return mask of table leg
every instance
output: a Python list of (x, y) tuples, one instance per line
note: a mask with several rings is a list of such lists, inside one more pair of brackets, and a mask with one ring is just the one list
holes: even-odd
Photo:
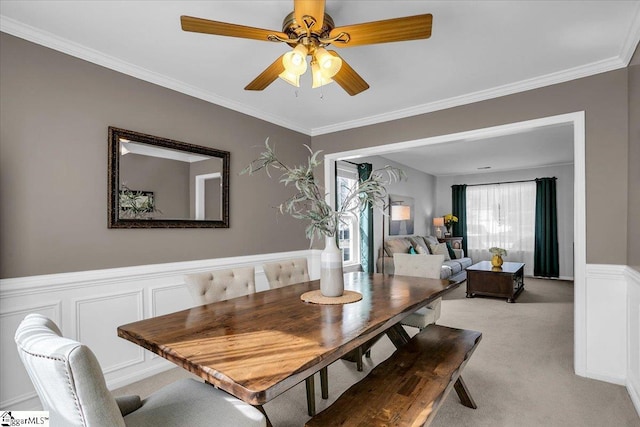
[(389, 338), (397, 349), (409, 342), (410, 338), (409, 336), (400, 323), (397, 323), (385, 332)]
[(315, 405), (315, 390), (314, 375), (309, 376), (305, 381), (307, 401), (308, 415), (312, 417), (316, 414)]
[(325, 367), (320, 370), (321, 388), (321, 397), (324, 399), (328, 399), (328, 369), (329, 368)]

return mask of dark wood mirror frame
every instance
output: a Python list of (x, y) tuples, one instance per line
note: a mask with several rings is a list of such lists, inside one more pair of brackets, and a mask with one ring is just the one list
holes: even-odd
[[(109, 153), (108, 158), (108, 228), (229, 228), (229, 200), (230, 152), (181, 142), (114, 127), (109, 127), (108, 132)], [(222, 161), (221, 210), (221, 220), (170, 219), (139, 219), (120, 218), (120, 208), (119, 204), (120, 192), (120, 139), (127, 140), (168, 149), (197, 154), (218, 158)]]

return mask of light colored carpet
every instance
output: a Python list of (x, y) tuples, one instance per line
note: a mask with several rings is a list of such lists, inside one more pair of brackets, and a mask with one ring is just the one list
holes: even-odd
[[(640, 420), (624, 387), (576, 376), (573, 372), (573, 282), (525, 278), (525, 290), (514, 304), (507, 304), (504, 299), (484, 298), (465, 299), (465, 283), (444, 299), (439, 324), (483, 332), (483, 338), (462, 375), (478, 407), (475, 411), (461, 405), (454, 390), (449, 395), (436, 416), (432, 426), (479, 427), (599, 426), (634, 427), (640, 426)], [(365, 359), (365, 372), (357, 372), (353, 363), (339, 361), (329, 366), (329, 400), (322, 400), (320, 396), (319, 378), (316, 374), (316, 403), (318, 411), (326, 407), (354, 382), (365, 376), (372, 367), (389, 356), (395, 349), (386, 336), (372, 348), (372, 359)], [(275, 427), (302, 427), (307, 419), (304, 383), (300, 383), (264, 406)], [(147, 395), (161, 386), (191, 374), (179, 367), (115, 391), (115, 395), (132, 394)], [(408, 327), (408, 332), (412, 335), (418, 331)]]

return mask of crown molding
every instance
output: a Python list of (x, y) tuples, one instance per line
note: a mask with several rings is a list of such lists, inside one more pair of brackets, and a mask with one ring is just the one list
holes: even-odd
[(636, 12), (634, 16), (634, 19), (629, 30), (626, 40), (621, 49), (620, 55), (619, 55), (625, 66), (628, 66), (634, 54), (636, 49), (640, 42), (640, 1), (636, 7)]
[(625, 42), (618, 56), (581, 66), (493, 88), (446, 99), (358, 119), (310, 129), (288, 120), (280, 115), (271, 114), (200, 89), (194, 86), (118, 59), (36, 28), (24, 24), (4, 16), (0, 16), (0, 31), (4, 32), (116, 71), (233, 110), (312, 137), (335, 132), (382, 123), (492, 99), (573, 80), (623, 68), (627, 66), (640, 40), (640, 4)]
[(596, 62), (590, 64), (513, 83), (442, 100), (386, 113), (312, 129), (311, 136), (315, 136), (386, 122), (469, 104), (487, 100), (543, 87), (622, 68), (627, 65), (618, 57), (615, 57)]
[(280, 115), (270, 114), (201, 89), (183, 82), (138, 66), (71, 41), (4, 16), (0, 16), (0, 31), (52, 49), (98, 65), (133, 77), (151, 83), (239, 112), (307, 135), (311, 135), (311, 130), (287, 120)]

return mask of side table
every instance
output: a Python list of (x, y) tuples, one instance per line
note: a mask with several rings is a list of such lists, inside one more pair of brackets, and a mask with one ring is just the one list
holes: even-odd
[(449, 242), (452, 248), (455, 249), (462, 249), (463, 243), (463, 237), (441, 237), (443, 238), (438, 238), (439, 243), (442, 243)]

